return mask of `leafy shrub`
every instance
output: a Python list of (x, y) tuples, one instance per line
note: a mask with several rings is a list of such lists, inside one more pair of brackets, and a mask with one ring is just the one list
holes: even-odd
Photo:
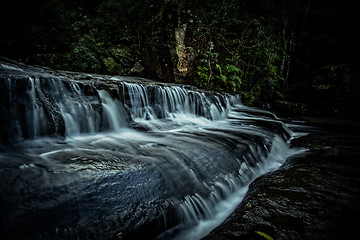
[(73, 70), (87, 72), (100, 72), (102, 68), (102, 52), (104, 51), (103, 47), (103, 43), (98, 43), (95, 38), (91, 35), (86, 35), (81, 38), (73, 49), (71, 53), (70, 59), (72, 60), (72, 64), (71, 69)]
[(223, 70), (222, 69), (219, 64), (216, 64), (216, 68), (219, 70), (219, 74), (218, 77), (226, 86), (225, 85), (226, 90), (235, 92), (238, 90), (240, 90), (242, 82), (241, 77), (241, 76), (243, 73), (240, 68), (237, 67), (231, 64), (227, 64)]

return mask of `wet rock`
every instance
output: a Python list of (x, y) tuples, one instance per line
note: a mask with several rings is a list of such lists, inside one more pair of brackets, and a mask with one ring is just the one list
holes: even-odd
[(275, 239), (357, 239), (358, 218), (360, 211), (358, 203), (360, 199), (360, 153), (360, 136), (352, 134), (339, 132), (317, 132), (293, 141), (293, 146), (300, 146), (310, 148), (307, 153), (290, 158), (279, 170), (259, 178), (250, 185), (249, 191), (243, 202), (229, 218), (220, 226), (202, 240), (241, 239), (265, 239), (256, 232), (263, 232)]
[[(7, 134), (4, 139), (1, 135), (0, 142), (7, 141), (0, 156), (0, 237), (10, 239), (150, 239), (160, 235), (162, 239), (169, 239), (202, 220), (217, 215), (217, 205), (265, 169), (270, 156), (280, 153), (282, 161), (291, 152), (285, 142), (289, 137), (285, 127), (272, 113), (242, 106), (237, 96), (200, 91), (185, 86), (153, 82), (143, 79), (60, 71), (55, 72), (44, 69), (0, 62), (0, 91), (4, 104), (0, 108), (0, 112), (13, 113), (0, 118), (0, 131)], [(59, 115), (63, 121), (62, 128), (57, 127)]]
[(276, 100), (284, 100), (288, 98), (282, 93), (278, 91), (269, 89), (263, 89), (261, 92), (260, 97), (259, 95), (259, 100), (267, 102), (272, 102)]
[(271, 105), (276, 111), (288, 116), (303, 116), (307, 111), (307, 106), (303, 103), (294, 102), (290, 101), (282, 100), (275, 100)]
[(290, 116), (301, 116), (305, 115), (308, 111), (306, 104), (301, 102), (295, 101), (290, 98), (282, 93), (278, 91), (269, 89), (263, 89), (259, 97), (258, 101), (254, 103), (259, 107), (273, 111), (276, 111), (278, 115), (287, 117)]

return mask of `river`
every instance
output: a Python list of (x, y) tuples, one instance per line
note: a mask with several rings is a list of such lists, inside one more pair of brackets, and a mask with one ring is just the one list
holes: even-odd
[(241, 202), (247, 192), (249, 184), (256, 178), (281, 166), (287, 158), (305, 150), (302, 148), (290, 148), (289, 141), (304, 133), (291, 131), (291, 126), (269, 112), (243, 105), (240, 96), (204, 91), (188, 86), (155, 82), (146, 79), (53, 71), (5, 62), (0, 62), (0, 68), (1, 126), (0, 153), (0, 192), (1, 217), (0, 233), (6, 239), (199, 239), (225, 220)]

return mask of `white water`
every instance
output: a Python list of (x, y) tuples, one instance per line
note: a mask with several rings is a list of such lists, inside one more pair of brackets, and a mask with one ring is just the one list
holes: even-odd
[[(198, 194), (185, 196), (178, 210), (181, 217), (180, 224), (173, 229), (169, 230), (158, 237), (158, 239), (187, 240), (189, 239), (196, 240), (204, 236), (226, 219), (242, 201), (248, 189), (249, 184), (257, 177), (279, 168), (289, 156), (296, 154), (302, 151), (298, 149), (290, 149), (288, 144), (279, 136), (275, 136), (272, 141), (271, 148), (267, 157), (262, 156), (259, 162), (254, 166), (249, 165), (246, 160), (242, 163), (237, 175), (226, 175), (214, 183), (210, 196), (202, 196)], [(131, 105), (136, 107), (137, 110), (132, 112), (132, 116), (137, 123), (156, 133), (166, 133), (169, 138), (173, 134), (188, 132), (206, 132), (208, 128), (226, 130), (229, 126), (227, 119), (227, 115), (239, 120), (253, 120), (280, 123), (278, 120), (268, 117), (263, 117), (255, 116), (250, 113), (239, 114), (231, 110), (231, 106), (227, 109), (220, 110), (212, 104), (209, 108), (213, 110), (210, 119), (195, 115), (195, 104), (190, 104), (190, 101), (185, 99), (185, 94), (182, 98), (178, 91), (169, 101), (168, 96), (172, 96), (167, 91), (161, 90), (164, 101), (166, 115), (166, 119), (158, 119), (149, 105), (145, 88), (131, 85), (128, 90), (132, 92)], [(148, 142), (138, 146), (141, 148), (150, 148), (159, 143), (165, 143), (161, 140), (155, 139), (145, 133), (142, 133), (116, 125), (116, 122), (124, 122), (119, 111), (119, 103), (116, 104), (114, 100), (105, 91), (101, 91), (100, 95), (103, 101), (105, 112), (111, 116), (109, 121), (115, 123), (110, 123), (116, 133), (111, 135), (117, 139), (123, 139)], [(245, 128), (239, 127), (242, 132), (246, 132), (262, 136), (263, 133), (255, 133), (253, 127), (246, 126)], [(250, 109), (242, 105), (238, 105), (234, 108), (239, 109), (251, 110), (259, 113), (269, 113), (261, 110)], [(283, 124), (284, 129), (287, 133), (292, 135), (292, 132)], [(185, 107), (178, 104), (182, 101), (185, 102)]]
[[(24, 150), (24, 157), (38, 161), (38, 165), (26, 162), (20, 163), (19, 170), (24, 171), (41, 165), (48, 169), (50, 174), (66, 173), (70, 175), (65, 181), (81, 181), (86, 176), (92, 178), (110, 174), (120, 174), (123, 169), (130, 171), (151, 166), (153, 171), (157, 171), (163, 180), (164, 194), (174, 194), (169, 198), (175, 198), (179, 224), (159, 235), (157, 239), (196, 240), (205, 235), (224, 220), (244, 198), (249, 185), (256, 177), (279, 168), (289, 156), (296, 154), (298, 150), (291, 149), (282, 137), (293, 134), (277, 117), (268, 112), (243, 106), (238, 97), (223, 95), (208, 96), (203, 92), (192, 91), (180, 86), (151, 86), (117, 81), (117, 85), (110, 91), (100, 87), (92, 87), (92, 94), (86, 93), (81, 82), (52, 79), (45, 81), (39, 78), (30, 78), (26, 94), (29, 103), (26, 107), (26, 128), (22, 127), (22, 121), (15, 113), (11, 117), (15, 124), (16, 134), (24, 138), (28, 135), (29, 140), (20, 143)], [(21, 96), (11, 94), (16, 92), (16, 83), (9, 81), (8, 85), (11, 101), (15, 104)], [(63, 123), (65, 139), (58, 137), (47, 139), (47, 135), (61, 133)], [(72, 174), (80, 172), (81, 179), (74, 178)], [(5, 160), (9, 155), (0, 155)], [(17, 161), (19, 156), (10, 156)], [(49, 128), (53, 128), (51, 133), (47, 132)], [(27, 135), (21, 129), (27, 129)]]
[(225, 182), (217, 182), (210, 196), (206, 198), (196, 194), (191, 196), (186, 196), (179, 208), (182, 224), (160, 235), (157, 239), (188, 240), (196, 240), (200, 239), (206, 235), (212, 230), (223, 222), (235, 209), (242, 201), (248, 190), (250, 183), (256, 178), (269, 172), (277, 170), (286, 160), (290, 156), (303, 152), (303, 149), (290, 149), (286, 143), (277, 135), (273, 141), (269, 155), (262, 158), (260, 162), (255, 166), (250, 166), (245, 162), (243, 162), (237, 176), (228, 175), (224, 177)]
[(125, 127), (126, 121), (125, 117), (124, 119), (125, 114), (125, 110), (123, 108), (121, 103), (117, 100), (113, 100), (109, 94), (109, 93), (103, 90), (99, 90), (99, 95), (102, 101), (103, 110), (107, 120), (110, 126), (110, 130), (117, 132), (121, 131), (121, 129)]
[(18, 67), (6, 64), (0, 64), (0, 70), (1, 68), (3, 69), (17, 71), (24, 72), (24, 70)]

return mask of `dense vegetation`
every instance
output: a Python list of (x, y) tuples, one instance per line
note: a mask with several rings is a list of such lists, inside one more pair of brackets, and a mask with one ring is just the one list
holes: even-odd
[(226, 0), (222, 1), (210, 0), (89, 0), (45, 0), (29, 1), (21, 5), (14, 0), (9, 9), (4, 9), (1, 22), (3, 26), (0, 42), (0, 54), (32, 64), (44, 65), (56, 69), (60, 69), (117, 75), (135, 75), (170, 82), (186, 83), (209, 89), (245, 93), (249, 102), (257, 98), (263, 89), (279, 89), (304, 102), (304, 95), (311, 99), (307, 93), (313, 86), (316, 72), (331, 65), (336, 66), (347, 63), (347, 71), (356, 60), (357, 56), (356, 50), (358, 35), (355, 30), (355, 13), (349, 5), (332, 5), (329, 1), (313, 0), (284, 0), (276, 1), (254, 0)]

